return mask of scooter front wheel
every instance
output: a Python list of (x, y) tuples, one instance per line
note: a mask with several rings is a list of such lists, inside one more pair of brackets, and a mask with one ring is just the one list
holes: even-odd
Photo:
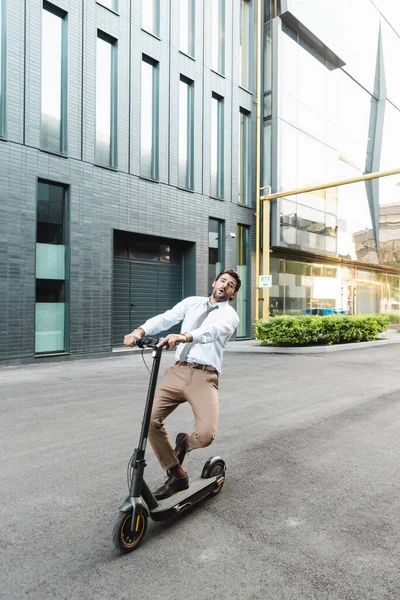
[(118, 551), (122, 553), (128, 553), (136, 549), (142, 542), (146, 532), (148, 520), (147, 514), (141, 512), (136, 518), (136, 522), (132, 529), (132, 511), (128, 513), (120, 513), (116, 522), (113, 532), (113, 541)]

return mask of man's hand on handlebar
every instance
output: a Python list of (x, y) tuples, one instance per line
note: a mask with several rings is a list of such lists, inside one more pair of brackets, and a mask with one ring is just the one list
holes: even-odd
[(124, 337), (124, 345), (127, 346), (134, 347), (136, 344), (136, 340), (141, 338), (143, 337), (145, 333), (143, 329), (142, 328), (138, 328), (133, 331), (133, 332), (129, 334)]
[(176, 345), (180, 343), (185, 343), (189, 341), (187, 335), (183, 334), (169, 334), (158, 343), (158, 347), (163, 347), (165, 346), (167, 351), (170, 347), (171, 348), (175, 349)]

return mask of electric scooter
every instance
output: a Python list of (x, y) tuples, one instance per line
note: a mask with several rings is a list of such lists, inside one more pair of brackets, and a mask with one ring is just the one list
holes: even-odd
[(161, 521), (176, 516), (208, 496), (215, 496), (221, 491), (225, 478), (226, 463), (220, 458), (216, 456), (209, 459), (204, 465), (201, 476), (190, 480), (189, 488), (178, 492), (163, 500), (156, 499), (144, 480), (144, 470), (146, 466), (145, 453), (151, 415), (163, 348), (158, 346), (159, 339), (146, 337), (136, 341), (136, 345), (142, 349), (151, 348), (153, 361), (144, 413), (138, 446), (134, 451), (128, 465), (128, 481), (129, 495), (122, 506), (113, 531), (113, 540), (116, 547), (121, 553), (128, 553), (136, 549), (142, 542), (146, 532), (149, 516), (155, 521)]

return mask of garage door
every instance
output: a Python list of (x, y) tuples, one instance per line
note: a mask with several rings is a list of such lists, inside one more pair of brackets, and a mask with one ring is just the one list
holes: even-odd
[[(113, 347), (121, 346), (125, 335), (144, 323), (147, 319), (168, 310), (183, 298), (183, 269), (182, 250), (173, 252), (168, 257), (174, 259), (170, 262), (160, 260), (165, 254), (158, 252), (157, 258), (153, 257), (148, 260), (143, 260), (114, 257), (113, 280)], [(181, 331), (179, 325), (172, 328), (169, 332)]]

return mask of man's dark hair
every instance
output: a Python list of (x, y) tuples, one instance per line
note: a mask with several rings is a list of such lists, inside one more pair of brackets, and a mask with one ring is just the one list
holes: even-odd
[(229, 275), (236, 280), (236, 287), (235, 292), (238, 292), (241, 286), (241, 281), (239, 273), (233, 269), (224, 269), (216, 276), (215, 281), (217, 281), (221, 276), (225, 274)]

